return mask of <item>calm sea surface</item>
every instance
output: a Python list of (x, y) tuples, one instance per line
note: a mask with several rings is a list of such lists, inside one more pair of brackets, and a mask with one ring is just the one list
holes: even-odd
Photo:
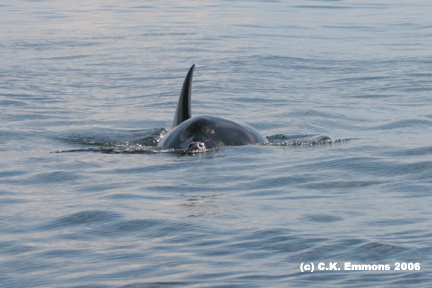
[[(1, 1), (0, 7), (0, 287), (368, 287), (432, 287), (432, 3), (428, 1), (374, 1), (370, 0), (286, 1), (131, 1), (26, 1)], [(195, 155), (152, 152), (161, 134), (170, 128), (184, 76), (191, 65), (196, 63), (192, 101), (192, 115), (215, 115), (253, 125), (273, 144), (232, 147)]]

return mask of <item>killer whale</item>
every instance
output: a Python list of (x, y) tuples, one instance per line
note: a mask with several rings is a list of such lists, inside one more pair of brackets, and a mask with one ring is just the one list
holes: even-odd
[(172, 148), (186, 152), (198, 152), (205, 151), (209, 149), (220, 148), (230, 146), (237, 146), (261, 143), (265, 143), (269, 141), (254, 128), (248, 125), (217, 117), (211, 116), (201, 116), (192, 118), (191, 111), (191, 101), (192, 81), (195, 63), (189, 70), (185, 78), (177, 105), (172, 128), (159, 142), (157, 148)]

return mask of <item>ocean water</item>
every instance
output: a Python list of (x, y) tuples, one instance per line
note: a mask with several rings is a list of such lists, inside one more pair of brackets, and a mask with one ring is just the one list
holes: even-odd
[[(321, 1), (206, 1), (85, 1), (19, 0), (0, 3), (0, 227), (0, 287), (369, 287), (430, 287), (432, 283), (432, 49), (431, 2), (418, 0), (410, 1), (335, 0)], [(190, 155), (153, 151), (158, 139), (170, 127), (183, 80), (190, 65), (196, 64), (192, 96), (192, 114), (223, 117), (252, 125), (270, 140), (271, 144), (234, 147)]]

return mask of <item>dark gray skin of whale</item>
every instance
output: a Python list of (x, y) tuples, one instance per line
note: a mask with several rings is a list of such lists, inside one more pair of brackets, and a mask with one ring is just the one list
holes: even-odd
[(160, 148), (172, 148), (181, 150), (187, 152), (197, 152), (229, 146), (238, 146), (269, 142), (268, 140), (252, 127), (246, 124), (242, 124), (229, 120), (212, 116), (202, 116), (191, 118), (191, 98), (192, 78), (195, 65), (192, 65), (185, 79), (179, 99), (173, 123), (173, 128), (160, 141), (157, 146)]

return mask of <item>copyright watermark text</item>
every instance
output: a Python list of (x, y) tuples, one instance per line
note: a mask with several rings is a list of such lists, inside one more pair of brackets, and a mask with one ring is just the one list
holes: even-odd
[(391, 270), (396, 271), (417, 271), (421, 269), (420, 263), (406, 262), (397, 262), (390, 264), (360, 264), (348, 262), (339, 263), (337, 262), (327, 262), (329, 263), (321, 262), (317, 263), (309, 262), (302, 262), (300, 265), (300, 271), (303, 272), (326, 271), (387, 271)]

